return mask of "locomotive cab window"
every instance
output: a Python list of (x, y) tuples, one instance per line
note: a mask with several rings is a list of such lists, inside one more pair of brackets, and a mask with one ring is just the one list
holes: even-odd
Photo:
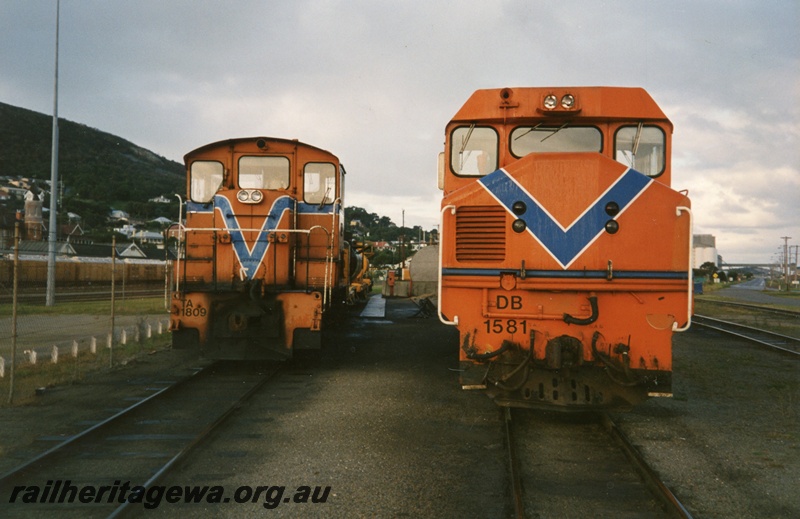
[(211, 201), (215, 194), (222, 184), (224, 176), (224, 168), (222, 163), (215, 161), (196, 161), (191, 164), (190, 173), (190, 197), (192, 201), (202, 203), (207, 203)]
[(329, 204), (333, 202), (336, 196), (336, 167), (331, 163), (307, 163), (304, 168), (304, 202), (311, 204)]
[(239, 159), (238, 172), (238, 184), (241, 189), (285, 189), (289, 187), (290, 169), (290, 163), (288, 157), (274, 156), (243, 156)]
[(492, 127), (478, 127), (471, 125), (456, 128), (451, 134), (450, 157), (450, 165), (453, 172), (458, 175), (473, 176), (483, 176), (498, 169), (498, 135)]
[(534, 126), (521, 126), (514, 129), (511, 133), (511, 140), (510, 145), (512, 154), (517, 157), (522, 157), (530, 153), (543, 152), (600, 152), (602, 148), (602, 134), (597, 127), (573, 127), (538, 124)]
[(628, 166), (648, 176), (654, 177), (663, 173), (665, 166), (665, 135), (662, 129), (656, 126), (648, 126), (640, 124), (633, 126), (625, 126), (617, 130), (615, 138), (615, 159), (619, 162)]

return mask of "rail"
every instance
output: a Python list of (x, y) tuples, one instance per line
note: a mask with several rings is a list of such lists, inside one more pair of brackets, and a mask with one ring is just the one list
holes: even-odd
[[(579, 509), (582, 515), (591, 508), (596, 515), (611, 517), (633, 503), (644, 505), (657, 502), (657, 506), (641, 513), (653, 517), (665, 516), (692, 519), (691, 514), (607, 413), (572, 418), (558, 417), (554, 415), (524, 414), (525, 410), (505, 408), (502, 419), (504, 423), (504, 440), (507, 452), (510, 498), (513, 517), (521, 519), (529, 515), (551, 516), (557, 510), (562, 514), (566, 507), (576, 516)], [(592, 488), (596, 483), (620, 481), (619, 487)], [(581, 455), (581, 449), (596, 451), (596, 456)], [(557, 480), (560, 495), (552, 495), (551, 489)], [(589, 429), (578, 426), (575, 420), (582, 424), (594, 425)], [(565, 451), (553, 451), (554, 445)], [(611, 445), (618, 449), (606, 449)]]
[(507, 450), (507, 459), (509, 466), (509, 476), (511, 481), (511, 485), (512, 499), (515, 519), (525, 519), (525, 513), (522, 482), (519, 467), (519, 462), (513, 434), (511, 408), (506, 407), (504, 410), (504, 425), (505, 439)]
[(691, 519), (692, 515), (645, 460), (639, 451), (608, 414), (602, 414), (601, 419), (602, 423), (607, 432), (611, 435), (634, 466), (645, 483), (660, 500), (671, 516), (686, 519)]
[[(697, 314), (695, 316), (695, 324), (746, 340), (768, 348), (774, 351), (794, 357), (800, 356), (800, 339), (794, 337), (776, 333), (761, 329)], [(789, 346), (794, 344), (793, 348)]]
[(717, 300), (703, 297), (701, 302), (715, 305), (728, 306), (752, 310), (756, 310), (761, 312), (774, 314), (795, 319), (800, 318), (800, 312), (792, 310), (771, 307), (762, 305), (738, 302)]
[[(83, 470), (80, 459), (75, 453), (93, 451), (100, 453), (108, 460), (116, 460), (111, 470), (122, 471), (121, 477), (135, 483), (141, 478), (143, 489), (149, 489), (216, 430), (280, 371), (281, 365), (270, 365), (269, 369), (255, 368), (244, 374), (239, 366), (215, 362), (133, 404), (125, 409), (73, 436), (13, 469), (0, 477), (0, 485), (19, 485), (21, 481), (46, 480), (41, 474), (57, 473), (62, 474), (76, 473)], [(171, 454), (160, 467), (153, 467), (152, 462), (129, 456), (125, 451), (128, 447), (105, 441), (106, 437), (122, 434), (135, 436), (142, 423), (147, 423), (147, 434), (143, 434), (141, 441), (161, 442), (158, 447), (163, 452)], [(108, 517), (118, 517), (131, 503), (128, 498), (114, 501), (95, 501), (98, 507), (93, 515), (109, 513)], [(177, 428), (171, 419), (178, 408), (191, 414), (195, 418)], [(207, 405), (212, 394), (225, 404), (218, 407)], [(13, 512), (11, 503), (0, 504), (0, 513)], [(163, 426), (164, 433), (149, 428), (156, 423), (170, 424)], [(100, 480), (105, 476), (96, 472), (93, 477)]]

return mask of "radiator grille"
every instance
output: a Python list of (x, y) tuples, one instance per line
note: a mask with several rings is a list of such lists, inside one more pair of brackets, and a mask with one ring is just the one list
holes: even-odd
[(506, 237), (506, 212), (504, 208), (497, 206), (468, 206), (458, 208), (456, 214), (456, 260), (461, 261), (492, 262), (500, 262), (505, 259)]

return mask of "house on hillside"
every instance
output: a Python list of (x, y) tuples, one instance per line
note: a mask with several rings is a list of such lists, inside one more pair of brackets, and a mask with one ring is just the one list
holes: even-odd
[(123, 221), (127, 222), (130, 218), (129, 214), (124, 211), (118, 210), (112, 210), (109, 214), (108, 219), (115, 222), (123, 222)]
[(168, 218), (164, 217), (159, 217), (149, 221), (151, 222), (155, 222), (165, 227), (170, 225), (174, 222)]
[(66, 239), (68, 242), (81, 239), (84, 235), (84, 232), (80, 224), (76, 222), (72, 222), (59, 226), (58, 231), (58, 236), (62, 239)]
[(116, 258), (147, 258), (147, 256), (137, 244), (133, 243), (126, 243), (124, 244), (117, 244), (113, 249), (111, 244), (73, 244), (74, 255), (82, 257), (93, 258), (111, 258), (114, 250)]
[[(21, 258), (24, 256), (34, 256), (47, 257), (49, 254), (49, 242), (37, 240), (36, 241), (26, 240), (21, 240), (19, 243), (19, 254)], [(76, 251), (72, 244), (65, 242), (55, 242), (55, 248), (56, 256), (64, 257), (65, 256), (76, 256)]]
[(130, 237), (134, 240), (141, 244), (149, 243), (152, 244), (163, 244), (164, 238), (162, 234), (157, 232), (141, 230), (133, 233)]

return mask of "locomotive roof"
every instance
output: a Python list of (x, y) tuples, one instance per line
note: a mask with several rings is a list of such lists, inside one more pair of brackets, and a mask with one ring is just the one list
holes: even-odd
[(323, 149), (300, 141), (296, 139), (289, 139), (260, 136), (255, 137), (248, 137), (227, 139), (210, 143), (197, 148), (185, 154), (184, 161), (186, 162), (193, 156), (197, 154), (211, 149), (223, 147), (232, 147), (240, 143), (251, 142), (256, 142), (259, 138), (270, 143), (278, 143), (293, 146), (303, 147), (320, 151), (331, 155), (335, 157), (333, 153)]
[[(453, 117), (451, 121), (500, 120), (511, 118), (521, 118), (551, 116), (555, 118), (573, 117), (588, 118), (605, 118), (635, 120), (669, 120), (649, 94), (643, 88), (629, 87), (595, 87), (527, 87), (484, 89), (475, 91)], [(578, 110), (566, 112), (556, 110), (549, 112), (542, 108), (544, 97), (550, 94), (555, 95), (558, 99), (567, 94), (574, 96)]]

